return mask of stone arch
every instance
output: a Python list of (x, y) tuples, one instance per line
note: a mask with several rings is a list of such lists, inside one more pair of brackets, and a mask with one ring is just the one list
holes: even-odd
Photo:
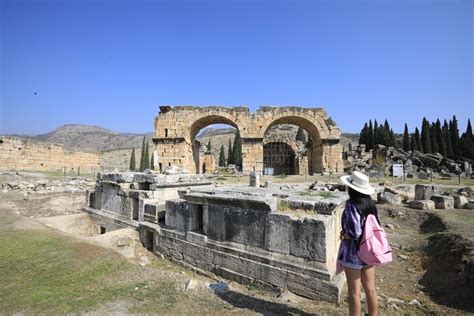
[(307, 115), (282, 114), (269, 121), (267, 125), (261, 128), (265, 127), (263, 135), (273, 126), (281, 124), (291, 124), (300, 127), (306, 131), (311, 139), (310, 143), (311, 143), (308, 154), (308, 169), (306, 173), (320, 172), (324, 171), (323, 160), (322, 135), (327, 135), (327, 129), (313, 117), (312, 121)]

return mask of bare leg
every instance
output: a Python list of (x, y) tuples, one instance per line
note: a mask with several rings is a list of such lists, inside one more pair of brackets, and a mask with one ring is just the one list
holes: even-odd
[(361, 270), (345, 267), (344, 269), (348, 285), (349, 307), (349, 316), (359, 316), (361, 308), (360, 298), (361, 284)]
[(376, 290), (375, 281), (375, 271), (374, 267), (370, 266), (362, 269), (361, 274), (361, 281), (366, 295), (368, 307), (368, 312), (370, 316), (376, 316), (378, 313), (378, 306)]

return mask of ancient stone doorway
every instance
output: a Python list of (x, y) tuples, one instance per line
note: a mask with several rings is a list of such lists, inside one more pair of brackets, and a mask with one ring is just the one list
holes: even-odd
[(273, 169), (273, 174), (276, 175), (284, 174), (287, 175), (294, 175), (297, 168), (296, 167), (295, 153), (291, 147), (287, 144), (283, 142), (271, 142), (264, 145), (264, 150), (263, 161), (265, 170)]

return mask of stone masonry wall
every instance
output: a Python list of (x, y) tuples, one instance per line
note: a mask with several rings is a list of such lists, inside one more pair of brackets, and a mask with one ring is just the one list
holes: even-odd
[(65, 167), (67, 173), (73, 172), (77, 173), (79, 167), (81, 173), (89, 173), (98, 172), (100, 168), (100, 154), (92, 152), (82, 152), (65, 150), (62, 145), (15, 138), (0, 137), (0, 170), (36, 171), (57, 172), (63, 172)]
[(193, 154), (196, 150), (194, 143), (196, 135), (200, 129), (212, 124), (228, 124), (238, 129), (242, 140), (243, 166), (243, 172), (248, 173), (252, 171), (262, 171), (263, 165), (263, 144), (265, 132), (275, 125), (282, 124), (290, 124), (298, 126), (306, 130), (313, 140), (314, 148), (319, 148), (313, 152), (318, 155), (311, 160), (312, 165), (309, 169), (313, 172), (342, 172), (342, 146), (338, 145), (340, 138), (340, 130), (329, 118), (325, 110), (321, 108), (307, 108), (291, 106), (285, 106), (281, 107), (269, 106), (262, 107), (254, 113), (249, 112), (247, 107), (236, 107), (208, 106), (204, 107), (194, 106), (161, 106), (159, 115), (155, 118), (155, 134), (153, 139), (158, 158), (163, 167), (171, 165), (177, 165), (183, 167), (192, 173), (201, 171), (195, 169), (202, 164), (192, 161), (198, 159)]

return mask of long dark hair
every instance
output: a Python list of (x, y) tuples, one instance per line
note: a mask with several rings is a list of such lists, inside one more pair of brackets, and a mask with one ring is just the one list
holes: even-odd
[(355, 190), (350, 187), (348, 187), (348, 192), (350, 199), (355, 205), (362, 216), (366, 217), (370, 214), (374, 215), (379, 223), (380, 224), (379, 218), (378, 215), (378, 211), (374, 202), (369, 195), (364, 194), (359, 192)]

